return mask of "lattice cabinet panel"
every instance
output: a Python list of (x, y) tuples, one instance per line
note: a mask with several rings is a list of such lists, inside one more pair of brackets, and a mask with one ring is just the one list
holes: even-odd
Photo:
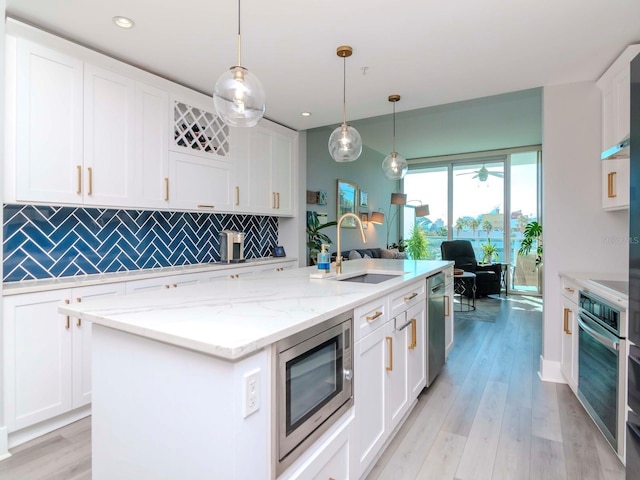
[(193, 151), (214, 153), (221, 156), (229, 156), (229, 131), (228, 127), (217, 115), (189, 105), (176, 101), (174, 103), (174, 140), (176, 145)]

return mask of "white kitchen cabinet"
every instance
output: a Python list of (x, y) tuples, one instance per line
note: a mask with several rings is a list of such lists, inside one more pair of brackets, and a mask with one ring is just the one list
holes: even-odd
[(409, 403), (417, 398), (420, 393), (426, 385), (427, 373), (427, 357), (426, 308), (426, 302), (423, 301), (406, 310), (407, 320), (412, 325), (408, 328), (407, 337), (408, 341), (406, 345), (407, 355), (408, 389)]
[(232, 210), (232, 197), (230, 188), (231, 180), (231, 164), (225, 161), (220, 161), (212, 157), (205, 157), (180, 153), (171, 151), (169, 155), (169, 205), (172, 209), (185, 210), (197, 210), (211, 212), (228, 212)]
[(82, 171), (77, 169), (83, 162), (83, 62), (68, 55), (27, 40), (7, 36), (7, 90), (6, 94), (7, 140), (8, 153), (5, 168), (6, 200), (59, 203), (78, 203), (82, 201), (80, 187)]
[(449, 267), (445, 272), (445, 311), (444, 309), (445, 317), (445, 355), (448, 356), (454, 345), (454, 308), (453, 297), (454, 293), (453, 272), (453, 267)]
[(630, 191), (630, 159), (628, 158), (613, 158), (601, 161), (602, 173), (601, 177), (602, 185), (602, 208), (605, 210), (629, 209)]
[(386, 398), (385, 413), (387, 418), (385, 424), (388, 434), (399, 422), (406, 412), (409, 405), (409, 389), (408, 354), (413, 340), (411, 336), (413, 325), (408, 319), (405, 311), (386, 324), (387, 362), (385, 369), (385, 379), (384, 394)]
[(577, 394), (578, 376), (578, 324), (577, 326), (579, 288), (569, 280), (563, 278), (561, 282), (562, 286), (561, 306), (562, 324), (563, 331), (562, 335), (561, 352), (561, 370), (571, 389)]
[(387, 372), (390, 360), (389, 350), (392, 346), (393, 339), (388, 335), (385, 324), (354, 344), (354, 394), (356, 411), (354, 425), (354, 432), (356, 449), (352, 458), (356, 463), (357, 478), (361, 478), (385, 443), (389, 433), (387, 422), (385, 389)]
[(102, 286), (84, 287), (11, 296), (3, 298), (4, 308), (3, 340), (4, 348), (4, 390), (5, 416), (9, 433), (54, 417), (89, 403), (91, 396), (91, 363), (90, 346), (91, 324), (58, 314), (58, 306), (66, 302), (76, 302), (85, 299), (124, 293), (124, 284), (112, 284)]
[(297, 133), (263, 119), (259, 125), (250, 129), (234, 128), (232, 132), (234, 143), (234, 161), (233, 190), (235, 211), (249, 213), (284, 216), (295, 215), (295, 193), (296, 189), (295, 160), (297, 144)]
[(630, 45), (624, 51), (612, 64), (596, 83), (602, 93), (602, 151), (606, 150), (630, 135), (630, 63), (640, 52), (640, 45)]
[(169, 204), (169, 189), (170, 185), (168, 161), (169, 129), (169, 95), (167, 91), (136, 81), (135, 97), (136, 135), (134, 178), (134, 201), (137, 208), (147, 207), (152, 208), (167, 208)]

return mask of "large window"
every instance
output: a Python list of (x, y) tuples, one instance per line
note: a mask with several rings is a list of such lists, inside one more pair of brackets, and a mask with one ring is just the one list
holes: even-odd
[(506, 266), (510, 291), (539, 292), (538, 275), (533, 256), (518, 256), (523, 231), (529, 221), (538, 220), (540, 204), (540, 148), (533, 147), (494, 152), (490, 155), (466, 155), (410, 161), (410, 168), (404, 180), (404, 189), (410, 205), (429, 204), (429, 217), (414, 218), (408, 210), (403, 218), (402, 237), (407, 238), (414, 223), (421, 225), (425, 230), (428, 240), (431, 259), (441, 259), (440, 246), (443, 240), (462, 239), (469, 240), (473, 246), (478, 262), (500, 263)]

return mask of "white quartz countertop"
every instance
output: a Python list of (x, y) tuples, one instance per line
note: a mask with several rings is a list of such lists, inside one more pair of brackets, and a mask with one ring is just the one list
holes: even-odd
[[(100, 325), (233, 361), (242, 358), (278, 341), (350, 309), (396, 290), (407, 282), (425, 278), (445, 269), (454, 263), (447, 261), (425, 261), (370, 259), (343, 261), (343, 272), (338, 278), (312, 279), (309, 274), (317, 272), (315, 267), (302, 268), (254, 275), (232, 279), (225, 278), (215, 279), (211, 282), (162, 291), (132, 294), (61, 306), (59, 310), (62, 314), (79, 318)], [(377, 284), (368, 284), (340, 281), (336, 279), (366, 272), (373, 273), (401, 273), (396, 278)]]
[(604, 280), (627, 281), (629, 278), (627, 273), (609, 273), (587, 272), (559, 272), (560, 276), (574, 282), (581, 288), (592, 292), (604, 298), (613, 301), (626, 310), (628, 307), (628, 294), (619, 291), (598, 283), (593, 280)]
[(100, 274), (84, 275), (46, 279), (28, 280), (17, 282), (8, 282), (3, 284), (2, 294), (6, 296), (43, 291), (113, 283), (162, 277), (167, 276), (188, 274), (220, 270), (239, 269), (288, 261), (294, 261), (298, 259), (285, 257), (265, 257), (261, 258), (250, 259), (242, 263), (225, 263), (219, 262), (195, 264), (169, 267), (162, 267)]

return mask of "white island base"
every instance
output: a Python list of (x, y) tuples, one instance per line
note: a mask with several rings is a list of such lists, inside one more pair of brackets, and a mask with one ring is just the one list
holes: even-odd
[[(272, 479), (270, 468), (271, 440), (269, 430), (271, 406), (271, 380), (267, 378), (270, 348), (236, 362), (228, 362), (210, 356), (98, 325), (93, 326), (93, 371), (92, 468), (94, 480), (135, 479)], [(245, 418), (243, 414), (242, 389), (243, 374), (260, 369), (259, 410)]]

